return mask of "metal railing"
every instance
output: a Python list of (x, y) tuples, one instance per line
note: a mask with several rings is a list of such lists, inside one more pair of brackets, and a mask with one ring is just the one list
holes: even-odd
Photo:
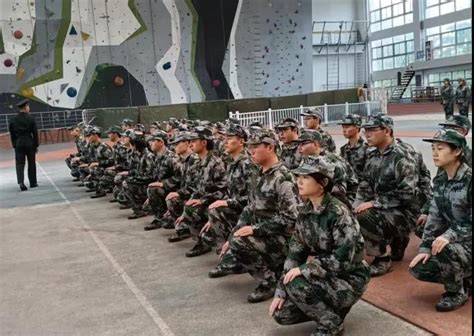
[[(67, 111), (43, 112), (33, 112), (29, 114), (35, 119), (37, 126), (38, 130), (47, 129), (52, 129), (65, 128), (76, 125), (83, 120), (83, 110), (69, 110)], [(9, 123), (16, 114), (0, 114), (0, 133), (7, 133)]]
[(342, 120), (349, 114), (358, 114), (362, 117), (368, 117), (368, 116), (380, 113), (387, 114), (386, 107), (381, 101), (367, 101), (360, 103), (350, 103), (331, 105), (311, 106), (307, 107), (301, 106), (296, 108), (282, 109), (278, 109), (274, 110), (270, 109), (263, 111), (250, 112), (240, 113), (239, 111), (229, 112), (229, 118), (233, 118), (238, 120), (242, 126), (246, 127), (255, 122), (260, 122), (264, 127), (273, 128), (282, 121), (287, 118), (292, 118), (299, 121), (301, 126), (304, 126), (303, 119), (301, 115), (306, 108), (318, 108), (323, 112), (324, 124), (328, 124)]

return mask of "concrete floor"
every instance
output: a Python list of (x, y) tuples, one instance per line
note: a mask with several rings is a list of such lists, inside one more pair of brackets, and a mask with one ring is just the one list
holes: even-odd
[[(193, 245), (190, 240), (174, 244), (167, 243), (166, 237), (172, 232), (161, 230), (144, 233), (143, 228), (149, 218), (132, 221), (126, 220), (129, 210), (118, 210), (118, 205), (109, 203), (105, 199), (93, 200), (72, 182), (65, 164), (60, 161), (41, 162), (38, 168), (39, 188), (22, 193), (18, 192), (13, 168), (0, 168), (0, 335), (255, 335), (309, 335), (314, 325), (308, 323), (292, 327), (279, 327), (267, 314), (269, 302), (255, 305), (246, 304), (246, 297), (255, 285), (250, 276), (242, 275), (213, 280), (207, 278), (207, 272), (216, 264), (216, 255), (210, 254), (194, 259), (185, 258), (184, 253)], [(359, 302), (347, 317), (345, 325), (345, 335), (428, 335), (425, 331), (364, 302)], [(406, 139), (424, 152), (427, 162), (434, 171), (429, 155), (429, 145), (415, 138)], [(337, 135), (338, 146), (344, 140)]]

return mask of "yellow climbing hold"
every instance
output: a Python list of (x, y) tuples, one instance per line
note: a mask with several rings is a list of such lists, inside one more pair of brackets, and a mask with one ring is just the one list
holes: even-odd
[(22, 89), (21, 94), (22, 96), (27, 97), (32, 97), (34, 94), (34, 92), (32, 88), (24, 88), (26, 89)]
[(81, 31), (81, 36), (83, 40), (83, 41), (87, 41), (90, 37), (90, 34), (89, 34), (82, 32)]
[(17, 71), (17, 72), (16, 76), (17, 80), (21, 80), (23, 78), (25, 73), (25, 69), (23, 68), (19, 68)]

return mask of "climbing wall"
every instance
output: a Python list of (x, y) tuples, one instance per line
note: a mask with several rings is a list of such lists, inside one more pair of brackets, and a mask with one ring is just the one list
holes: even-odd
[[(51, 109), (75, 109), (96, 104), (102, 107), (171, 104), (176, 104), (224, 99), (290, 95), (310, 92), (312, 87), (311, 0), (274, 0), (268, 1), (232, 0), (0, 0), (0, 94), (31, 98)], [(11, 109), (12, 105), (0, 107), (2, 112)]]

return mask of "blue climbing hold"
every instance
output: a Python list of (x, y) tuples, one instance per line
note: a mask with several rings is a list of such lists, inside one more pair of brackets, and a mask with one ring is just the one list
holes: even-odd
[(168, 70), (171, 69), (172, 65), (171, 66), (171, 62), (166, 62), (168, 63), (163, 64), (163, 68), (164, 70)]
[(67, 95), (72, 98), (76, 96), (77, 94), (77, 90), (75, 88), (71, 87), (67, 89)]

